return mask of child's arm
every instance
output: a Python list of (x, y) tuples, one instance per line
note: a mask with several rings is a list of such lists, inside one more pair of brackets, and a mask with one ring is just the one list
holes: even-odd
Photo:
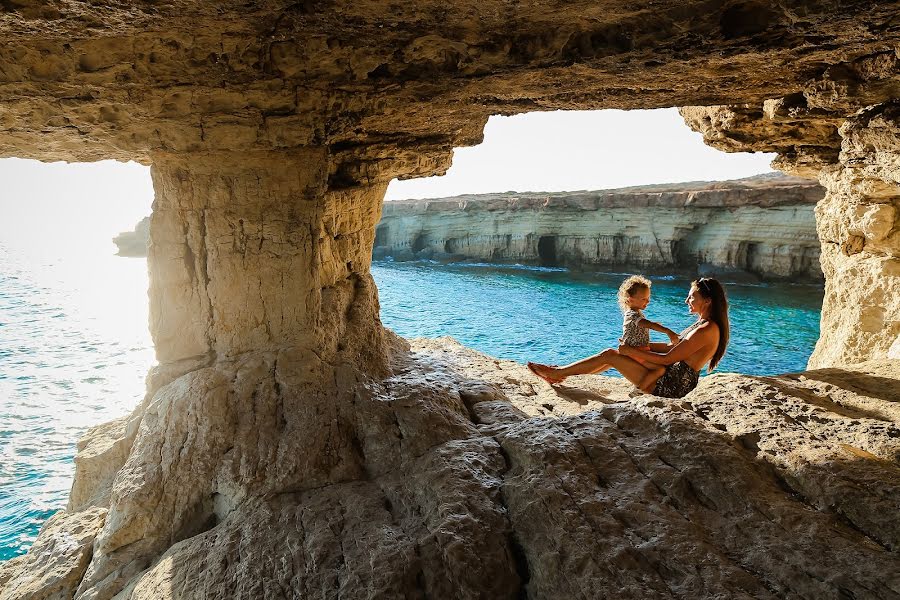
[(680, 339), (677, 333), (670, 329), (658, 323), (649, 320), (643, 317), (638, 323), (638, 326), (646, 329), (650, 329), (664, 334), (668, 336), (672, 344), (676, 344)]

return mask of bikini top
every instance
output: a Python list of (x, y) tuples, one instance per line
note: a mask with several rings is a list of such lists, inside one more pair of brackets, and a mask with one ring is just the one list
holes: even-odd
[(679, 339), (683, 339), (693, 331), (708, 321), (704, 319), (698, 319), (696, 322), (688, 327), (679, 334)]

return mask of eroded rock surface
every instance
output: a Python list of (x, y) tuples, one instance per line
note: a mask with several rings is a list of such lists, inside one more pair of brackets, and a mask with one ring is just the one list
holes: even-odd
[[(492, 359), (448, 339), (405, 342), (391, 337), (392, 373), (381, 380), (357, 379), (344, 370), (340, 396), (320, 396), (321, 379), (309, 380), (295, 357), (264, 352), (190, 373), (159, 389), (145, 410), (129, 458), (116, 477), (107, 514), (83, 577), (68, 582), (60, 597), (123, 599), (293, 597), (567, 598), (571, 597), (674, 598), (900, 597), (900, 535), (896, 518), (900, 488), (900, 417), (896, 387), (883, 385), (898, 378), (897, 361), (870, 362), (855, 370), (827, 369), (777, 377), (709, 376), (684, 400), (669, 401), (647, 396), (629, 399), (630, 386), (620, 379), (581, 376), (551, 389), (517, 363)], [(30, 579), (39, 580), (45, 567), (37, 555), (56, 532), (49, 524), (28, 556)], [(305, 426), (312, 418), (320, 425), (311, 436)], [(7, 580), (3, 598), (18, 597)]]
[[(183, 153), (323, 147), (349, 158), (336, 175), (345, 180), (370, 179), (386, 165), (398, 174), (424, 176), (447, 168), (452, 147), (476, 143), (490, 114), (560, 109), (638, 108), (761, 102), (792, 93), (839, 62), (887, 50), (899, 40), (895, 3), (862, 1), (780, 2), (658, 2), (581, 1), (558, 5), (467, 0), (453, 5), (431, 1), (410, 6), (374, 1), (316, 4), (279, 1), (208, 3), (180, 0), (149, 3), (89, 4), (57, 0), (15, 0), (0, 14), (0, 82), (5, 92), (0, 154), (47, 159), (88, 160), (103, 158), (150, 160), (152, 151)], [(852, 85), (840, 83), (826, 88), (839, 102), (853, 106), (859, 93)]]
[(599, 266), (663, 269), (747, 277), (787, 278), (793, 280), (821, 280), (818, 239), (815, 231), (814, 206), (825, 192), (811, 180), (768, 175), (735, 181), (670, 184), (588, 192), (480, 194), (437, 199), (386, 202), (376, 231), (375, 256), (391, 256), (400, 260), (415, 257), (443, 260), (479, 259), (494, 262), (520, 262), (579, 267)]
[(106, 508), (95, 507), (71, 513), (62, 510), (45, 522), (40, 531), (38, 538), (26, 554), (5, 563), (0, 563), (0, 600), (18, 600), (26, 598), (36, 600), (71, 598), (92, 558), (94, 539), (101, 529), (107, 512)]

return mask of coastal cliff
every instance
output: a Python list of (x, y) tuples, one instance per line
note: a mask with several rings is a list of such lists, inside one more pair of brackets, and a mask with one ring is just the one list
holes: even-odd
[(548, 266), (634, 268), (736, 276), (748, 274), (765, 278), (788, 278), (794, 280), (821, 280), (820, 247), (815, 227), (814, 204), (824, 196), (824, 190), (814, 181), (774, 174), (769, 174), (740, 180), (647, 186), (611, 190), (553, 193), (510, 193), (456, 196), (449, 198), (385, 202), (376, 235), (374, 257), (392, 257), (396, 260), (433, 259), (446, 261), (470, 259), (494, 262), (521, 262)]
[[(825, 191), (814, 181), (772, 173), (740, 180), (640, 186), (613, 190), (548, 193), (513, 193), (466, 195), (439, 199), (386, 201), (376, 232), (374, 257), (398, 260), (433, 259), (446, 262), (470, 259), (500, 263), (517, 262), (577, 268), (595, 267), (641, 268), (738, 277), (743, 275), (811, 281), (822, 280), (814, 212), (815, 203), (823, 197)], [(145, 219), (131, 232), (124, 232), (114, 239), (122, 256), (146, 256), (150, 218)]]
[(123, 232), (112, 239), (118, 248), (117, 255), (128, 257), (146, 257), (149, 240), (150, 216), (143, 218), (136, 226), (133, 231)]

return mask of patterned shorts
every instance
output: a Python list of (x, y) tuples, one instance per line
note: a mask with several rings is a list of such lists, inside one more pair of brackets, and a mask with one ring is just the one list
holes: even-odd
[(664, 374), (658, 379), (653, 391), (653, 395), (668, 398), (682, 398), (697, 386), (699, 379), (699, 373), (691, 368), (688, 364), (680, 360), (680, 362), (667, 366)]

